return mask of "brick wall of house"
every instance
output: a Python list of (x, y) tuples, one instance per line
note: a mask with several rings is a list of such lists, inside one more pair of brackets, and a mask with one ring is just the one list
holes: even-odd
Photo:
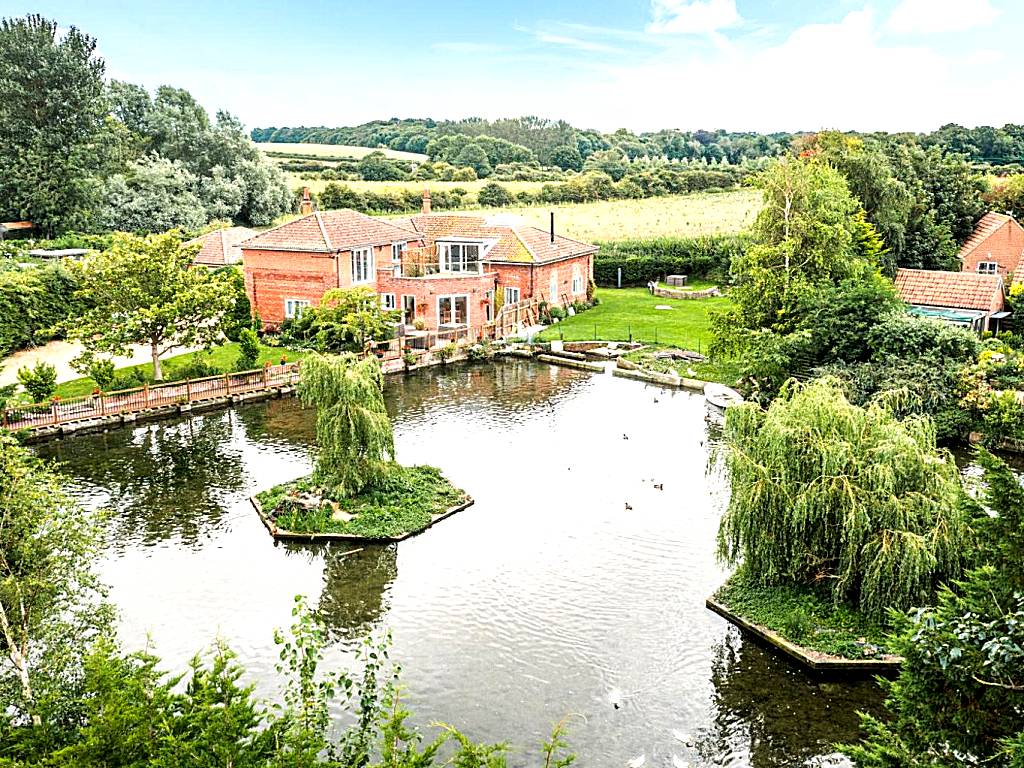
[(1024, 248), (1024, 229), (1015, 220), (1010, 220), (1000, 227), (968, 254), (964, 258), (962, 270), (968, 272), (976, 272), (979, 262), (998, 262), (998, 273), (1010, 282), (1007, 276), (1017, 270)]
[[(570, 301), (585, 299), (587, 283), (592, 274), (592, 255), (584, 255), (545, 265), (519, 264), (497, 264), (493, 266), (498, 275), (498, 289), (503, 291), (505, 287), (519, 287), (521, 301), (534, 297), (551, 304), (551, 277), (555, 277), (557, 286), (555, 302), (561, 304), (563, 294), (568, 296)], [(582, 279), (582, 290), (575, 295), (572, 290), (572, 279), (577, 273)]]
[[(334, 254), (244, 249), (243, 255), (246, 290), (254, 310), (258, 313), (266, 330), (276, 329), (285, 320), (285, 301), (289, 299), (308, 300), (315, 307), (328, 289), (352, 287), (352, 259), (350, 251), (342, 251), (336, 258)], [(374, 248), (375, 266), (387, 268), (391, 265), (391, 244)], [(374, 280), (363, 284), (371, 288), (376, 288)]]
[(416, 319), (422, 319), (429, 329), (438, 327), (437, 298), (446, 295), (466, 295), (468, 299), (469, 325), (478, 328), (487, 321), (487, 305), (493, 299), (488, 294), (494, 290), (496, 276), (494, 272), (468, 276), (437, 276), (413, 278), (395, 277), (389, 269), (378, 269), (377, 290), (379, 294), (391, 293), (395, 295), (396, 308), (401, 309), (403, 295), (416, 296)]

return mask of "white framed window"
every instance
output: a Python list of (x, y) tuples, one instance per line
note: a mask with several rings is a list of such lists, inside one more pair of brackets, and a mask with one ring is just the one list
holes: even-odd
[(550, 295), (549, 304), (557, 304), (559, 300), (558, 293), (558, 283), (557, 270), (552, 270), (550, 279), (549, 292)]
[(469, 325), (469, 306), (468, 295), (462, 295), (446, 295), (437, 297), (437, 307), (438, 325)]
[(504, 287), (504, 304), (514, 304), (520, 302), (520, 289), (517, 287)]
[(364, 247), (366, 248), (353, 249), (351, 258), (352, 262), (352, 283), (364, 283), (371, 282), (375, 279), (374, 270), (374, 256), (372, 247)]
[(406, 251), (407, 243), (405, 242), (392, 243), (392, 259), (393, 275), (397, 277), (402, 277), (402, 259)]
[(480, 256), (480, 245), (476, 243), (437, 243), (440, 272), (472, 272), (477, 273), (481, 271)]
[(977, 266), (977, 272), (983, 274), (998, 274), (998, 262), (979, 262)]
[(396, 294), (392, 293), (382, 293), (380, 296), (382, 308), (389, 311), (397, 309)]
[(304, 309), (310, 306), (310, 301), (302, 299), (285, 299), (285, 317), (288, 319), (292, 319), (300, 317)]
[(574, 271), (572, 282), (572, 291), (573, 295), (579, 295), (584, 293), (584, 285), (582, 276), (580, 275), (578, 271)]

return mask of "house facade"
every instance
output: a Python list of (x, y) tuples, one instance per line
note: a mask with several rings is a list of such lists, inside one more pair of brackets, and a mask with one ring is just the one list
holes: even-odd
[(350, 210), (314, 212), (241, 243), (247, 293), (266, 330), (275, 329), (308, 306), (316, 306), (325, 292), (332, 288), (369, 287), (376, 291), (384, 307), (400, 312), (403, 329), (422, 328), (435, 331), (466, 328), (481, 336), (494, 321), (501, 306), (540, 301), (562, 306), (585, 299), (597, 247), (546, 231), (471, 215), (430, 214), (429, 197), (425, 197), (424, 214), (387, 222)]
[(909, 305), (912, 314), (939, 319), (950, 323), (967, 327), (977, 332), (998, 330), (998, 323), (1008, 315), (1005, 309), (1004, 278), (999, 273), (957, 272), (936, 270), (898, 269), (894, 281), (899, 296)]
[(989, 211), (978, 223), (971, 235), (964, 244), (959, 253), (963, 272), (968, 272), (1001, 276), (1007, 286), (1024, 281), (1024, 228), (1011, 216)]

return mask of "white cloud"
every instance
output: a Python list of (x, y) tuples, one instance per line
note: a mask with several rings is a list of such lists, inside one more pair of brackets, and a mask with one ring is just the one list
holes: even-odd
[(617, 53), (622, 51), (612, 46), (582, 39), (576, 37), (538, 32), (535, 38), (540, 42), (550, 44), (565, 46), (585, 51), (594, 52)]
[(738, 24), (741, 20), (734, 0), (652, 0), (653, 21), (647, 26), (647, 32), (654, 34), (683, 34), (706, 35)]
[(990, 0), (904, 0), (892, 12), (886, 24), (886, 30), (897, 34), (931, 34), (949, 32), (956, 32), (992, 24), (999, 15), (1000, 11), (992, 6)]

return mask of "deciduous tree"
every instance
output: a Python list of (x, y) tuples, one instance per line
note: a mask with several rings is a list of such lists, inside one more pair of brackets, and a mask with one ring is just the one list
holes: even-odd
[(130, 344), (144, 344), (150, 348), (155, 380), (162, 380), (161, 358), (171, 350), (192, 346), (211, 346), (222, 338), (221, 322), (234, 303), (234, 291), (224, 276), (190, 268), (196, 247), (183, 247), (179, 234), (171, 233), (143, 237), (121, 234), (115, 235), (111, 249), (92, 254), (76, 266), (81, 284), (79, 293), (91, 308), (69, 324), (70, 335), (81, 340), (88, 353), (102, 352), (113, 355), (125, 355)]

